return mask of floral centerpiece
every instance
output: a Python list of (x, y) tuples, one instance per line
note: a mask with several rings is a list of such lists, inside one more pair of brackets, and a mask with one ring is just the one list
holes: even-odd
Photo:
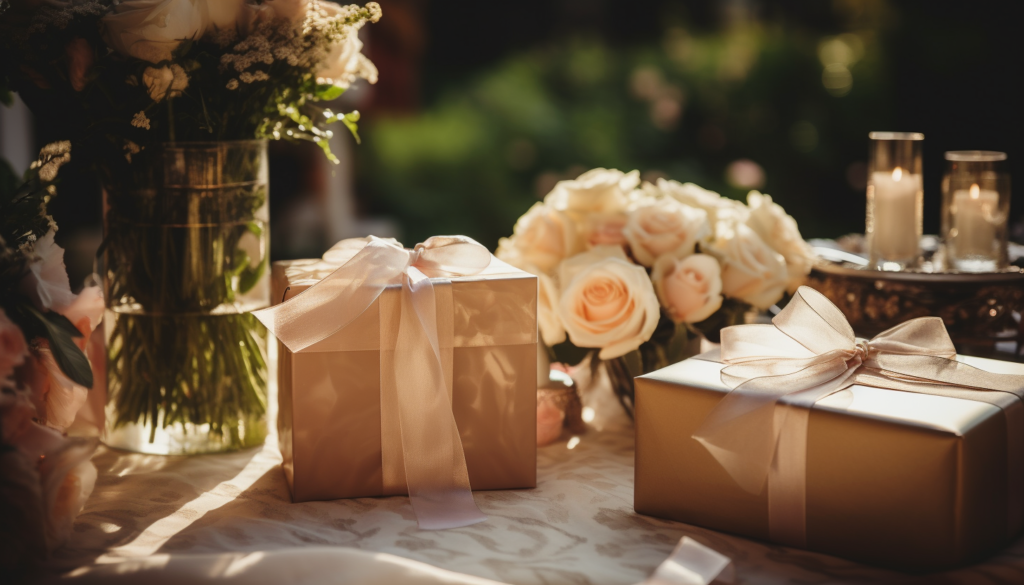
[(0, 519), (0, 572), (13, 577), (60, 545), (70, 534), (72, 523), (93, 488), (97, 471), (90, 461), (97, 440), (65, 436), (93, 384), (93, 372), (84, 348), (103, 313), (103, 302), (99, 287), (87, 287), (78, 294), (72, 294), (63, 262), (63, 250), (53, 241), (57, 227), (46, 211), (46, 204), (56, 191), (53, 182), (58, 168), (71, 157), (67, 142), (47, 146), (27, 174), (28, 180), (19, 184), (7, 164), (0, 160)]
[(747, 312), (767, 310), (796, 289), (811, 271), (812, 253), (800, 234), (795, 220), (767, 195), (750, 191), (746, 205), (695, 185), (663, 179), (641, 185), (638, 171), (627, 173), (599, 168), (559, 184), (517, 221), (512, 237), (501, 239), (496, 254), (500, 259), (538, 276), (540, 283), (539, 327), (543, 342), (556, 353), (571, 355), (573, 348), (588, 349), (591, 367), (605, 366), (627, 413), (632, 410), (632, 378), (683, 359), (693, 352), (691, 341), (700, 335), (716, 342), (721, 328), (743, 322)]
[(330, 106), (357, 78), (375, 83), (378, 71), (361, 52), (360, 27), (381, 17), (378, 4), (344, 6), (324, 0), (84, 0), (41, 2), (17, 0), (0, 4), (1, 87), (15, 90), (40, 118), (56, 119), (81, 158), (99, 172), (104, 191), (103, 271), (108, 317), (108, 442), (121, 447), (159, 453), (196, 453), (239, 448), (261, 443), (266, 435), (267, 336), (249, 311), (269, 305), (269, 234), (266, 139), (313, 140), (333, 160), (329, 147), (331, 124), (340, 123), (355, 135), (359, 112), (337, 112)]

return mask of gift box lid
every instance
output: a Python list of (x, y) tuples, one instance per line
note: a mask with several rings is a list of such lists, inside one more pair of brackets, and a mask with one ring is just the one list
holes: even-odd
[[(990, 417), (998, 413), (1000, 408), (992, 404), (958, 397), (900, 391), (856, 384), (816, 402), (813, 408), (837, 413), (958, 434), (963, 434)], [(645, 375), (641, 378), (727, 394), (730, 390), (720, 379), (721, 371), (725, 366), (719, 359), (719, 350), (713, 350)], [(970, 356), (957, 355), (957, 360), (989, 372), (1009, 374), (1024, 374), (1024, 364), (1020, 364)], [(1001, 394), (1007, 408), (1015, 399), (1012, 395)]]
[[(450, 294), (437, 294), (437, 302), (450, 305), (446, 310), (453, 311), (454, 335), (441, 343), (452, 343), (454, 347), (536, 344), (538, 338), (537, 313), (538, 285), (536, 276), (509, 265), (492, 255), (490, 263), (484, 270), (474, 275), (431, 279), (435, 286), (450, 287)], [(302, 351), (316, 352), (376, 350), (380, 348), (379, 324), (381, 307), (397, 307), (401, 285), (397, 282), (388, 286), (378, 299), (348, 326)], [(319, 259), (276, 261), (272, 266), (272, 298), (274, 303), (281, 303), (298, 295), (337, 269), (340, 265)]]

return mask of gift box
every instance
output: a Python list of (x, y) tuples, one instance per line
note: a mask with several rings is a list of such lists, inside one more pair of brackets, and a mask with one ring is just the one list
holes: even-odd
[[(294, 502), (408, 494), (406, 472), (412, 464), (404, 459), (410, 440), (410, 419), (399, 418), (400, 402), (410, 399), (402, 393), (430, 377), (419, 363), (406, 364), (408, 349), (400, 347), (409, 335), (402, 320), (404, 285), (400, 277), (383, 284), (370, 305), (342, 327), (297, 352), (279, 343), (278, 394), (278, 429), (284, 469)], [(487, 267), (469, 275), (428, 278), (436, 316), (436, 349), (426, 348), (426, 355), (441, 364), (447, 388), (447, 404), (453, 414), (472, 490), (536, 487), (537, 278), (487, 255)], [(332, 258), (330, 251), (323, 260), (298, 260), (273, 263), (272, 286), (276, 303), (299, 301), (303, 293), (333, 273), (351, 257)], [(410, 368), (411, 383), (399, 381), (394, 396), (382, 391), (383, 378), (404, 367)], [(431, 438), (422, 453), (443, 460), (413, 462), (438, 468), (438, 474), (445, 475), (451, 453), (434, 453)], [(444, 437), (444, 423), (426, 411), (413, 413), (417, 422)], [(376, 270), (379, 260), (366, 263), (366, 271)], [(341, 298), (341, 310), (356, 299)]]
[[(958, 566), (978, 559), (1019, 533), (1024, 509), (1024, 411), (1020, 397), (1024, 386), (1024, 365), (955, 355), (939, 321), (910, 322), (871, 341), (855, 340), (838, 309), (803, 288), (773, 325), (745, 326), (723, 330), (723, 347), (636, 379), (635, 423), (636, 427), (635, 508), (636, 512), (907, 571), (924, 572)], [(799, 341), (798, 356), (782, 361), (790, 341)], [(812, 318), (789, 309), (795, 304), (814, 307)], [(834, 339), (816, 347), (813, 334)], [(778, 334), (780, 327), (794, 336), (787, 341)]]

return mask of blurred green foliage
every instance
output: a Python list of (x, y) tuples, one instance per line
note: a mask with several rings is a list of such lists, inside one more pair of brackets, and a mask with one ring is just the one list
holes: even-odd
[[(372, 211), (398, 217), (407, 244), (441, 233), (464, 233), (493, 248), (498, 238), (510, 233), (515, 219), (560, 179), (571, 178), (592, 167), (640, 169), (646, 179), (664, 176), (697, 183), (732, 197), (743, 197), (751, 185), (771, 194), (799, 221), (806, 238), (863, 230), (862, 162), (866, 154), (866, 134), (888, 123), (886, 72), (882, 46), (875, 33), (863, 32), (827, 36), (792, 25), (750, 21), (735, 23), (713, 33), (692, 33), (684, 26), (668, 26), (661, 37), (630, 47), (611, 47), (594, 38), (574, 38), (512, 56), (459, 87), (452, 87), (415, 117), (374, 117), (358, 152), (362, 191), (370, 196)], [(741, 159), (753, 160), (764, 172), (764, 181), (748, 175), (746, 181), (728, 177), (729, 164)]]

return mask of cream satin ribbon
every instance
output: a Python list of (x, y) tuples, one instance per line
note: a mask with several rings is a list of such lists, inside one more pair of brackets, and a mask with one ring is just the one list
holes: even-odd
[(693, 434), (746, 492), (758, 494), (768, 481), (770, 538), (778, 543), (806, 547), (806, 440), (810, 409), (816, 401), (855, 384), (949, 396), (987, 402), (1002, 408), (1007, 419), (1010, 476), (1008, 484), (1008, 532), (1015, 533), (1024, 520), (1024, 464), (1024, 407), (1024, 376), (993, 374), (956, 361), (956, 351), (939, 317), (915, 318), (884, 332), (869, 341), (857, 338), (840, 310), (819, 292), (803, 286), (769, 325), (740, 325), (722, 330), (721, 359), (727, 366), (721, 371), (722, 382), (732, 388)]
[(324, 255), (325, 261), (341, 265), (317, 283), (286, 302), (252, 313), (291, 351), (298, 352), (342, 330), (373, 304), (389, 285), (401, 285), (401, 294), (398, 333), (393, 350), (382, 346), (380, 365), (382, 404), (397, 405), (405, 477), (412, 506), (421, 529), (443, 529), (470, 525), (486, 519), (473, 500), (463, 448), (451, 406), (439, 333), (439, 324), (433, 279), (478, 274), (489, 266), (491, 253), (476, 241), (462, 236), (436, 236), (408, 251), (395, 241), (372, 237), (341, 241)]

